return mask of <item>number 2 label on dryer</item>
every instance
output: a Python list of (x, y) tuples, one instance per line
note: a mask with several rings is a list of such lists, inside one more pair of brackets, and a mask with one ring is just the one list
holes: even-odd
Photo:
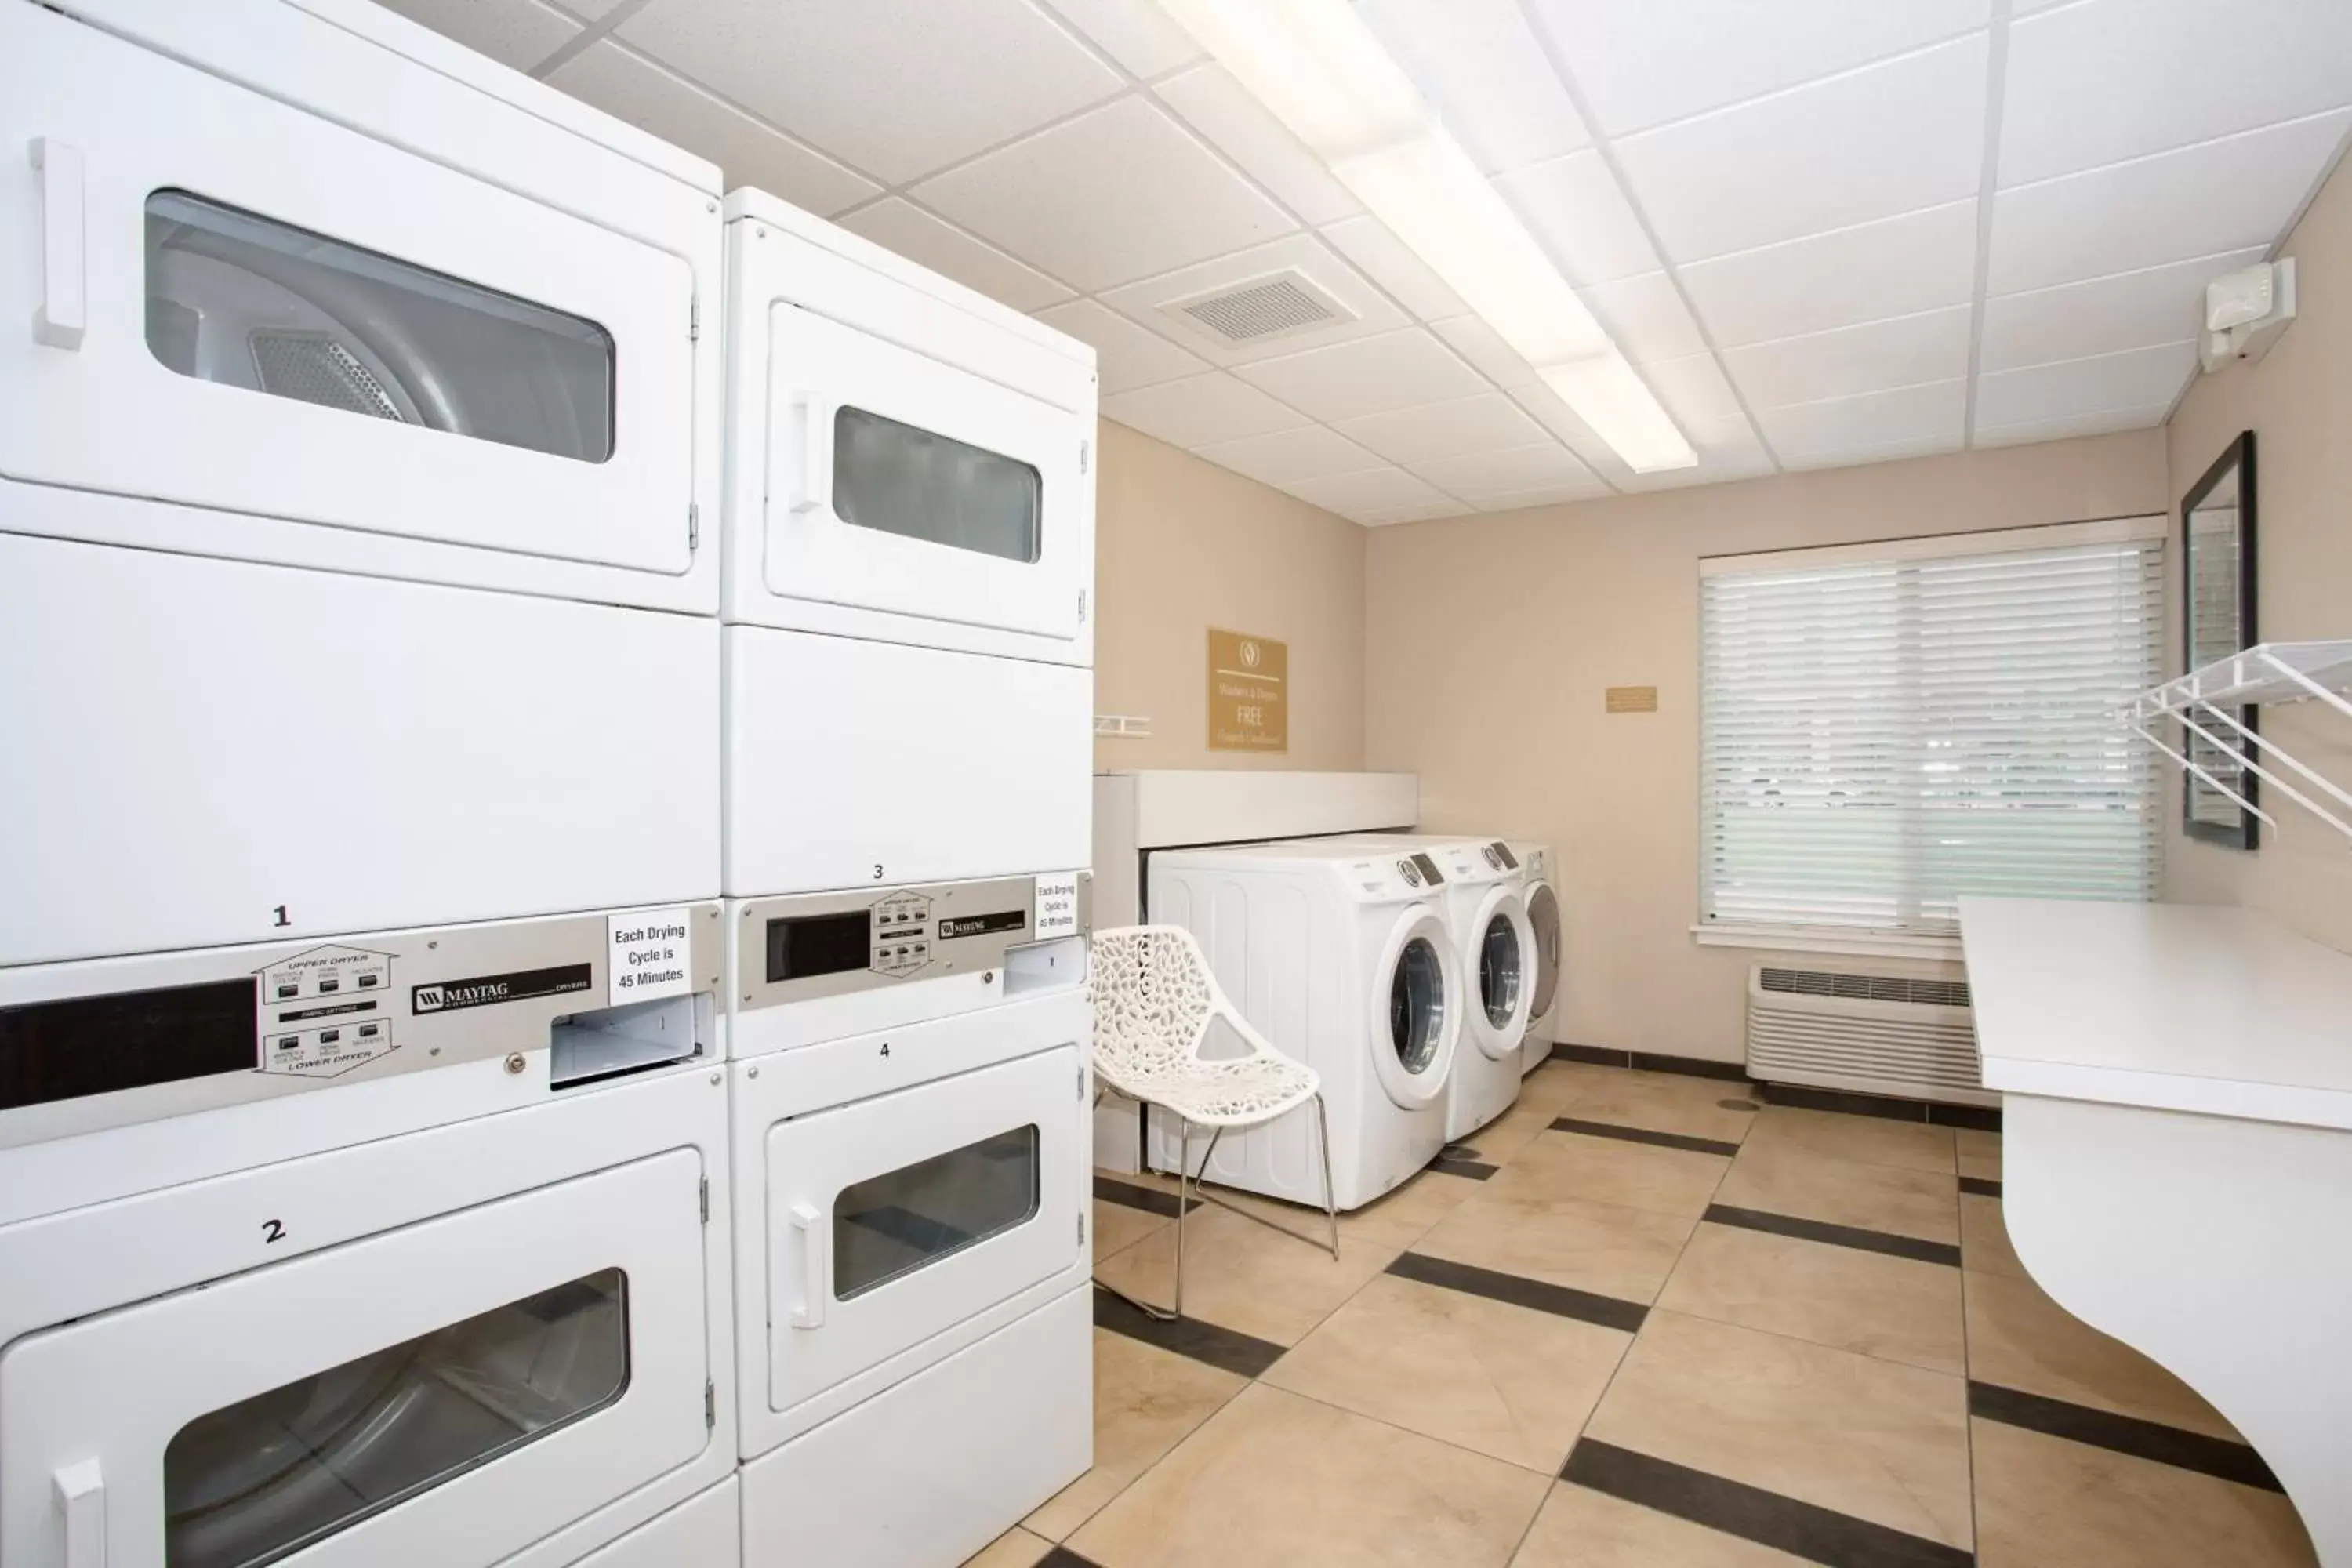
[(1077, 877), (1075, 872), (1051, 876), (1040, 876), (1035, 879), (1035, 936), (1039, 941), (1058, 937), (1076, 935), (1078, 929), (1077, 908)]
[(608, 994), (612, 1005), (685, 994), (690, 991), (688, 921), (686, 908), (674, 908), (608, 916)]

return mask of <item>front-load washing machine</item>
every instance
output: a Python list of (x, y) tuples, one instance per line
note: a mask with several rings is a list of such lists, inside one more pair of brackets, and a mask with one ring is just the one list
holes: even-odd
[[(1360, 845), (1301, 842), (1154, 851), (1146, 866), (1148, 919), (1192, 931), (1226, 994), (1273, 1046), (1318, 1072), (1328, 1119), (1332, 1192), (1338, 1208), (1360, 1208), (1417, 1172), (1444, 1147), (1446, 1083), (1458, 1064), (1464, 1014), (1470, 1007), (1461, 962), (1443, 912), (1445, 876), (1432, 855), (1406, 845), (1384, 850)], [(1219, 1140), (1202, 1180), (1321, 1208), (1325, 1195), (1310, 1117), (1297, 1114)], [(1150, 1154), (1157, 1169), (1172, 1170), (1179, 1156), (1180, 1131), (1159, 1113), (1151, 1117)]]
[(1354, 837), (1336, 841), (1381, 850), (1411, 846), (1433, 857), (1445, 879), (1440, 899), (1463, 965), (1469, 1004), (1464, 1008), (1465, 1041), (1447, 1087), (1446, 1131), (1449, 1141), (1465, 1138), (1510, 1109), (1521, 1086), (1525, 1028), (1531, 1015), (1535, 941), (1521, 893), (1523, 872), (1514, 854), (1499, 840), (1448, 838), (1443, 836), (1397, 834)]
[(718, 169), (362, 0), (67, 0), (0, 7), (0, 197), (22, 242), (0, 248), (0, 721), (16, 742), (0, 749), (0, 965), (716, 896), (721, 216)]
[(1558, 1036), (1563, 952), (1561, 917), (1557, 888), (1556, 858), (1549, 846), (1523, 840), (1506, 840), (1505, 847), (1522, 871), (1521, 895), (1531, 935), (1534, 966), (1528, 1020), (1524, 1041), (1522, 1073), (1530, 1075), (1548, 1058)]
[(730, 344), (724, 588), (725, 893), (744, 897), (1045, 872), (1087, 863), (1091, 837), (1095, 364), (1090, 347), (762, 193), (740, 190), (727, 197)]
[(11, 970), (0, 982), (0, 1561), (27, 1568), (163, 1568), (569, 1565), (724, 1484), (735, 1463), (728, 1096), (723, 1070), (705, 1054), (719, 954), (716, 907), (381, 933), (331, 945), (290, 943)]

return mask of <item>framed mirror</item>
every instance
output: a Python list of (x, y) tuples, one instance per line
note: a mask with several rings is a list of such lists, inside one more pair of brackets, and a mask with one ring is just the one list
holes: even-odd
[[(2259, 641), (2256, 622), (2256, 520), (2254, 433), (2246, 430), (2236, 438), (2184, 497), (2181, 507), (2185, 669), (2193, 670), (2239, 651)], [(2258, 847), (2258, 817), (2193, 773), (2184, 773), (2184, 830), (2189, 837), (2250, 850)], [(2183, 730), (2184, 754), (2251, 803), (2259, 804), (2258, 778), (2243, 765), (2239, 748), (2245, 743), (2226, 725), (2208, 714), (2200, 725), (2213, 740)], [(2246, 706), (2228, 711), (2251, 731), (2259, 729), (2256, 708)]]

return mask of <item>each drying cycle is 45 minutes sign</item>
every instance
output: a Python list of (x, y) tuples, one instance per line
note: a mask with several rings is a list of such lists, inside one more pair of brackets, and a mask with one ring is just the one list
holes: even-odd
[(608, 916), (608, 993), (613, 1005), (687, 994), (691, 988), (689, 974), (691, 950), (688, 912), (683, 907)]

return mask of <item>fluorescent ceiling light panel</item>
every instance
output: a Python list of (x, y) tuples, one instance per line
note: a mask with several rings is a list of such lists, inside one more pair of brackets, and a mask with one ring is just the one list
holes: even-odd
[(1160, 0), (1164, 9), (1318, 157), (1354, 195), (1538, 373), (1636, 472), (1696, 466), (1697, 454), (1524, 225), (1436, 118), (1402, 68), (1344, 0)]

